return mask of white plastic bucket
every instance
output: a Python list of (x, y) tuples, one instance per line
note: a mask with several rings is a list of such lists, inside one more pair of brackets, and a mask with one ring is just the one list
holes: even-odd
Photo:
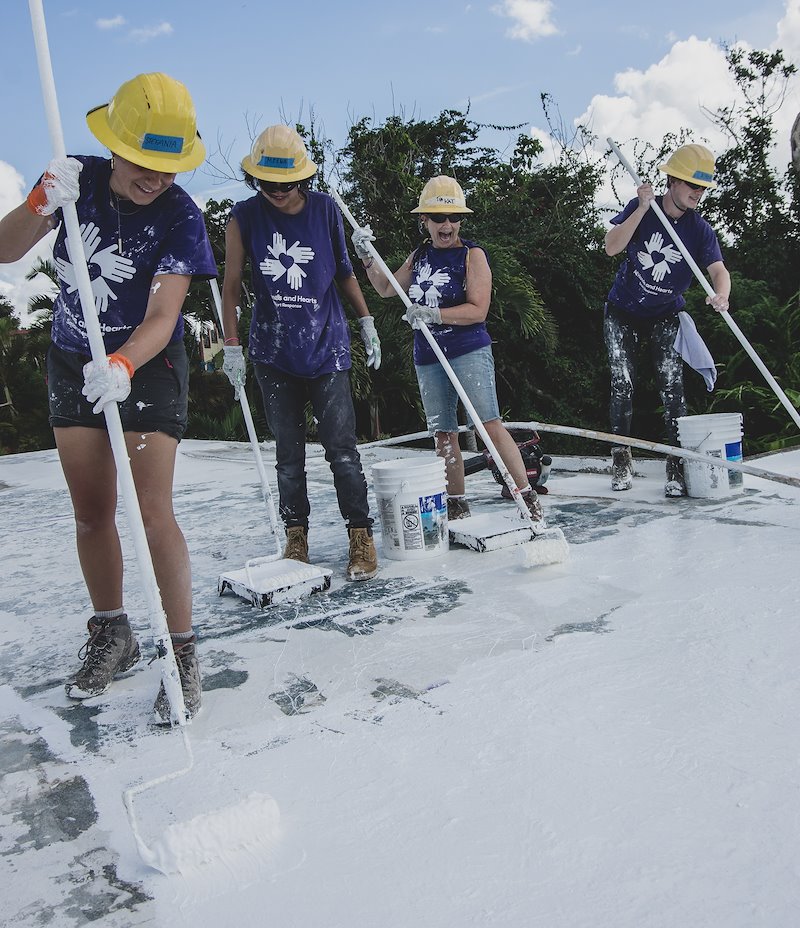
[(372, 479), (379, 510), (384, 553), (387, 558), (398, 560), (416, 560), (440, 555), (448, 550), (447, 499), (444, 459), (432, 455), (423, 459), (408, 458), (378, 463), (372, 466)]
[[(677, 423), (681, 447), (716, 457), (738, 462), (742, 461), (743, 424), (741, 413), (714, 414), (679, 417)], [(723, 497), (743, 492), (743, 478), (742, 473), (685, 458), (684, 471), (688, 496), (695, 498), (712, 498)]]

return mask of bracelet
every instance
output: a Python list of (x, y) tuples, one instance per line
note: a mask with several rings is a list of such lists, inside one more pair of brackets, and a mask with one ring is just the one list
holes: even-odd
[(223, 344), (226, 346), (230, 344), (234, 344), (239, 345), (239, 340), (238, 336), (229, 337), (224, 339)]
[(374, 257), (370, 257), (370, 261), (369, 264), (367, 264), (363, 265), (364, 269), (368, 270), (373, 266), (374, 262)]
[(129, 358), (119, 353), (113, 353), (107, 356), (109, 363), (114, 363), (124, 367), (130, 379), (133, 377), (135, 372), (135, 367)]

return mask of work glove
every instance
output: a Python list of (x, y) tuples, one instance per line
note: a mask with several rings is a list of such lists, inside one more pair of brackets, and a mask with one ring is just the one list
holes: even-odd
[(131, 378), (134, 372), (133, 363), (126, 357), (116, 352), (99, 361), (90, 361), (83, 367), (84, 383), (82, 391), (88, 402), (96, 403), (92, 411), (98, 415), (108, 403), (124, 401), (129, 395), (131, 390)]
[(419, 328), (421, 323), (425, 323), (426, 325), (442, 323), (441, 312), (439, 308), (434, 306), (426, 306), (414, 305), (406, 309), (404, 317), (409, 324), (414, 328)]
[(35, 214), (42, 216), (48, 216), (68, 203), (75, 202), (79, 196), (79, 175), (83, 166), (81, 162), (73, 158), (56, 158), (50, 162), (40, 181), (29, 194), (26, 201), (28, 209)]
[(246, 368), (242, 345), (227, 345), (223, 347), (224, 355), (223, 370), (234, 388), (235, 399), (239, 401), (241, 388), (245, 385), (246, 379)]
[(381, 362), (381, 346), (379, 337), (375, 326), (373, 317), (370, 315), (359, 318), (360, 332), (366, 351), (367, 357), (367, 367), (372, 366), (375, 371), (379, 369)]
[(369, 224), (365, 226), (355, 229), (351, 236), (352, 241), (357, 255), (362, 260), (370, 257), (371, 253), (366, 246), (366, 242), (375, 242), (375, 237)]

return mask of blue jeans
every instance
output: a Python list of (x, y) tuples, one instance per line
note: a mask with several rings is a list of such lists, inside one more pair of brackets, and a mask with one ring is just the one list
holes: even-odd
[(635, 320), (622, 315), (607, 306), (604, 323), (604, 333), (608, 354), (611, 377), (610, 420), (612, 433), (630, 436), (633, 410), (633, 397), (636, 374), (636, 355), (641, 340), (648, 339), (657, 384), (664, 409), (664, 418), (668, 442), (674, 446), (678, 444), (677, 418), (686, 415), (686, 404), (683, 381), (683, 360), (673, 347), (680, 326), (677, 314), (656, 320)]
[(309, 400), (317, 423), (318, 434), (333, 476), (340, 511), (349, 528), (363, 528), (372, 526), (367, 497), (367, 486), (356, 445), (355, 418), (348, 371), (338, 371), (315, 378), (296, 377), (261, 363), (254, 363), (255, 371), (262, 394), (268, 426), (276, 441), (276, 465), (280, 504), (280, 515), (287, 527), (301, 526), (307, 529), (310, 511), (306, 480), (305, 459), (306, 430), (305, 405)]

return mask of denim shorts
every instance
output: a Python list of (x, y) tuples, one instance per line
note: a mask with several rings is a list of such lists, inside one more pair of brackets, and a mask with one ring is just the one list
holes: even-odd
[[(188, 415), (188, 362), (183, 342), (169, 345), (137, 370), (131, 382), (131, 394), (118, 406), (124, 432), (164, 432), (180, 441), (187, 427)], [(77, 426), (102, 429), (106, 428), (105, 415), (93, 413), (93, 404), (88, 402), (82, 393), (84, 382), (83, 367), (91, 358), (85, 355), (64, 351), (51, 343), (47, 356), (47, 363), (50, 424), (53, 428)]]
[[(494, 361), (491, 346), (484, 346), (474, 351), (448, 360), (482, 423), (500, 418), (496, 389)], [(426, 365), (415, 365), (429, 432), (456, 432), (459, 426), (457, 416), (458, 395), (439, 361)], [(473, 423), (468, 413), (468, 421)]]

